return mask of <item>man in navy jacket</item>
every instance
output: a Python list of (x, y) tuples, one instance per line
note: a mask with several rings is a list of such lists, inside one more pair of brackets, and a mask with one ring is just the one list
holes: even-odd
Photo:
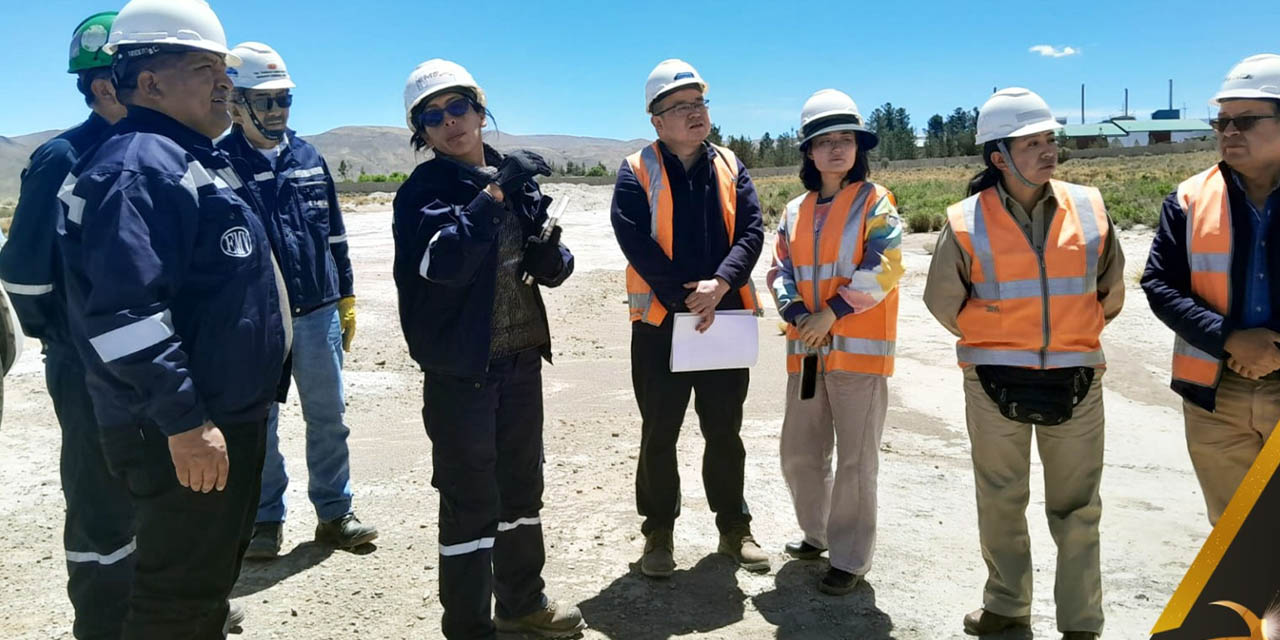
[[(647, 543), (640, 570), (649, 577), (669, 577), (674, 571), (672, 532), (681, 504), (675, 448), (691, 394), (696, 394), (695, 407), (706, 443), (703, 466), (707, 497), (720, 533), (719, 549), (753, 572), (769, 570), (768, 558), (753, 539), (744, 491), (745, 448), (739, 435), (749, 383), (749, 369), (672, 373), (669, 365), (675, 312), (698, 313), (702, 327), (712, 324), (717, 310), (758, 310), (755, 293), (744, 299), (744, 291), (752, 290), (751, 273), (763, 248), (763, 220), (756, 192), (745, 167), (726, 150), (706, 143), (711, 124), (704, 96), (706, 85), (693, 67), (679, 60), (666, 60), (652, 70), (646, 88), (646, 105), (659, 140), (639, 154), (640, 162), (624, 161), (618, 172), (610, 217), (618, 243), (641, 283), (628, 278), (628, 299), (653, 299), (647, 291), (633, 290), (636, 285), (649, 290), (665, 310), (663, 320), (632, 303), (632, 377), (642, 422), (637, 478), (637, 505)], [(719, 184), (731, 180), (735, 201), (725, 203)], [(637, 167), (653, 166), (644, 182), (637, 177)], [(670, 237), (668, 247), (659, 239)]]
[[(240, 67), (229, 71), (236, 89), (231, 111), (236, 126), (217, 146), (228, 154), (239, 175), (260, 200), (266, 232), (276, 250), (288, 290), (293, 329), (292, 369), (306, 424), (306, 453), (309, 478), (308, 493), (319, 520), (314, 539), (342, 549), (369, 543), (379, 535), (374, 527), (361, 523), (353, 512), (342, 375), (343, 352), (349, 350), (355, 331), (355, 300), (347, 237), (332, 177), (319, 151), (287, 128), (294, 85), (282, 57), (265, 43), (244, 42), (231, 50), (243, 60)], [(274, 559), (281, 549), (285, 511), (284, 495), (288, 482), (278, 436), (279, 404), (274, 404), (268, 421), (267, 452), (254, 533), (246, 558)]]
[(45, 381), (61, 430), (60, 475), (66, 510), (63, 533), (68, 575), (67, 591), (76, 614), (72, 633), (78, 638), (118, 638), (123, 621), (135, 557), (133, 509), (124, 484), (109, 473), (103, 454), (83, 366), (69, 335), (62, 265), (55, 240), (57, 222), (62, 213), (57, 192), (78, 158), (101, 141), (111, 125), (125, 116), (125, 108), (117, 100), (110, 73), (111, 57), (101, 52), (116, 12), (103, 12), (83, 20), (73, 34), (69, 72), (77, 75), (77, 86), (92, 111), (87, 120), (36, 148), (23, 175), (19, 200), (14, 216), (9, 240), (0, 251), (0, 279), (26, 335), (40, 339), (45, 357)]
[(206, 3), (195, 0), (132, 0), (117, 16), (106, 50), (113, 55), (113, 82), (129, 113), (106, 140), (76, 163), (60, 191), (59, 248), (63, 257), (71, 337), (83, 361), (108, 465), (126, 483), (136, 512), (137, 560), (122, 638), (222, 638), (230, 594), (251, 532), (264, 454), (267, 415), (281, 378), (290, 335), (283, 284), (259, 215), (245, 199), (250, 195), (212, 139), (231, 123), (226, 109), (232, 88), (225, 65), (239, 62), (227, 49), (221, 24)]
[(1280, 55), (1265, 54), (1249, 57), (1232, 70), (1212, 103), (1219, 106), (1219, 117), (1213, 122), (1223, 162), (1185, 181), (1165, 201), (1141, 284), (1156, 315), (1176, 333), (1171, 387), (1184, 398), (1183, 407), (1189, 452), (1203, 491), (1210, 521), (1216, 523), (1280, 418), (1280, 324), (1274, 311), (1280, 300), (1280, 277), (1276, 277), (1275, 249), (1280, 246), (1280, 226), (1271, 218), (1280, 211)]

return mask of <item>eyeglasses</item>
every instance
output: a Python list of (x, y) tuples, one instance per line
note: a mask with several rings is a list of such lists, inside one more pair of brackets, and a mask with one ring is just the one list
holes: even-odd
[(282, 95), (262, 95), (251, 97), (242, 95), (239, 100), (240, 104), (245, 104), (251, 107), (256, 111), (263, 112), (270, 111), (274, 105), (282, 109), (290, 108), (293, 100), (292, 94), (286, 93)]
[(440, 126), (444, 121), (446, 114), (453, 117), (461, 117), (474, 107), (471, 99), (461, 97), (448, 102), (443, 108), (433, 107), (426, 108), (417, 115), (415, 119), (416, 124), (421, 128)]
[(1276, 119), (1280, 120), (1280, 113), (1269, 115), (1247, 115), (1232, 117), (1221, 117), (1209, 121), (1210, 126), (1217, 132), (1221, 133), (1225, 132), (1228, 126), (1234, 123), (1237, 130), (1243, 132), (1252, 129), (1255, 125), (1264, 120), (1272, 119)]
[(671, 113), (679, 117), (685, 117), (695, 112), (705, 112), (709, 106), (709, 100), (703, 100), (676, 104), (652, 115), (660, 116)]

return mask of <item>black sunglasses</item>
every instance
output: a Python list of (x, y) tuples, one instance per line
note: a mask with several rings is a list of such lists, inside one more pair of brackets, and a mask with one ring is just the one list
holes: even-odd
[(290, 108), (294, 97), (289, 93), (284, 94), (276, 96), (271, 95), (250, 97), (246, 96), (241, 96), (240, 103), (249, 105), (256, 111), (263, 112), (270, 111), (274, 105), (282, 109)]
[(1280, 119), (1280, 113), (1269, 115), (1247, 115), (1232, 117), (1221, 117), (1209, 121), (1210, 126), (1216, 131), (1220, 133), (1225, 132), (1228, 126), (1234, 123), (1237, 129), (1242, 132), (1250, 130), (1258, 123), (1264, 120), (1273, 119)]
[(464, 115), (475, 106), (472, 99), (461, 97), (450, 101), (443, 108), (429, 107), (418, 113), (415, 119), (416, 124), (421, 128), (440, 126), (444, 121), (446, 114), (456, 118)]

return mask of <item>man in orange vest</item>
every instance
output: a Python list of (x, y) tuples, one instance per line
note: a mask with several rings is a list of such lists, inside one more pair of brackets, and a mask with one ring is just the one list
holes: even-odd
[(1280, 296), (1269, 255), (1280, 243), (1280, 227), (1269, 220), (1280, 208), (1280, 55), (1262, 54), (1247, 58), (1232, 69), (1211, 103), (1219, 107), (1218, 119), (1211, 121), (1217, 135), (1222, 162), (1184, 181), (1165, 201), (1141, 284), (1154, 313), (1175, 332), (1171, 387), (1182, 396), (1188, 449), (1201, 486), (1211, 524), (1217, 521), (1280, 418), (1280, 324), (1272, 310)]
[(646, 84), (646, 107), (659, 140), (626, 159), (619, 170), (610, 216), (620, 246), (628, 261), (627, 290), (632, 326), (632, 379), (643, 423), (637, 475), (637, 505), (646, 542), (640, 570), (649, 577), (669, 577), (674, 571), (672, 532), (681, 501), (675, 448), (690, 396), (696, 392), (695, 406), (704, 438), (703, 476), (708, 500), (720, 532), (719, 550), (752, 571), (768, 571), (770, 561), (751, 536), (749, 511), (743, 496), (745, 451), (739, 434), (749, 382), (748, 369), (672, 373), (669, 366), (674, 312), (698, 313), (700, 331), (714, 323), (717, 309), (761, 309), (750, 276), (763, 248), (763, 220), (755, 189), (744, 165), (728, 149), (705, 142), (711, 127), (705, 96), (706, 85), (692, 65), (674, 59), (661, 62), (651, 73)]

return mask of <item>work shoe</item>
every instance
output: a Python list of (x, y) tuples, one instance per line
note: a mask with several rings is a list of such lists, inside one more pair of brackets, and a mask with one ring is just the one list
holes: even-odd
[(787, 542), (784, 548), (786, 553), (794, 558), (804, 560), (811, 560), (820, 558), (826, 549), (817, 547), (803, 540), (799, 542)]
[(1062, 640), (1096, 640), (1100, 637), (1099, 634), (1092, 632), (1074, 631), (1063, 632)]
[(861, 580), (861, 576), (831, 567), (826, 574), (819, 582), (818, 587), (819, 591), (831, 595), (845, 595), (855, 590)]
[(564, 607), (553, 601), (548, 601), (542, 608), (524, 616), (509, 620), (495, 615), (494, 623), (498, 631), (506, 633), (521, 633), (532, 634), (546, 638), (570, 638), (579, 635), (587, 626), (578, 608), (572, 605)]
[(720, 535), (718, 552), (732, 556), (742, 568), (754, 572), (767, 572), (770, 568), (769, 558), (756, 542), (748, 529), (744, 528)]
[(656, 530), (646, 536), (645, 548), (640, 564), (641, 573), (646, 576), (654, 578), (668, 578), (674, 573), (675, 565), (673, 554), (673, 543), (672, 530)]
[(1009, 617), (996, 614), (980, 608), (964, 616), (964, 630), (966, 634), (979, 636), (996, 633), (1010, 628), (1030, 625), (1030, 616)]
[(254, 525), (252, 536), (244, 555), (244, 559), (257, 560), (271, 560), (277, 558), (282, 546), (282, 522), (262, 522)]
[(342, 549), (349, 549), (372, 542), (379, 536), (376, 527), (362, 524), (352, 512), (335, 520), (318, 523), (315, 533), (315, 541)]
[(236, 629), (240, 628), (246, 617), (244, 608), (238, 602), (229, 601), (229, 610), (223, 626), (222, 632), (224, 636)]

